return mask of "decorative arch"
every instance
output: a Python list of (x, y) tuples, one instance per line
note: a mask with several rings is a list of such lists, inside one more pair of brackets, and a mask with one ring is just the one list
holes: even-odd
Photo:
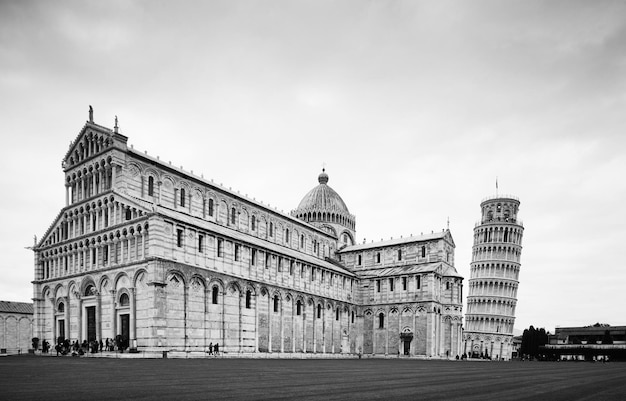
[(134, 287), (136, 288), (144, 281), (148, 274), (146, 269), (142, 268), (139, 268), (134, 274), (132, 281)]
[(55, 299), (66, 296), (66, 289), (63, 284), (59, 283), (55, 286), (53, 293)]
[(113, 286), (114, 289), (118, 290), (121, 288), (130, 286), (132, 282), (128, 276), (125, 272), (118, 272), (115, 276), (113, 280), (114, 285)]

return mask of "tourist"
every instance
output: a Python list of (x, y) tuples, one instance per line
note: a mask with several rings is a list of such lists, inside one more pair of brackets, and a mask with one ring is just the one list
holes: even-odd
[(213, 353), (213, 345), (212, 341), (209, 345), (209, 355), (212, 355)]
[(216, 343), (214, 346), (214, 351), (216, 357), (219, 353), (219, 343)]

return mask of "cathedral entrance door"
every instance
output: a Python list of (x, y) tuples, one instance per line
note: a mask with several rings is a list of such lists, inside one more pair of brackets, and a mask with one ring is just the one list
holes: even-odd
[(122, 336), (123, 345), (124, 347), (128, 347), (129, 343), (130, 333), (130, 315), (128, 314), (123, 314), (121, 315), (120, 316), (120, 333)]
[(404, 339), (403, 349), (404, 351), (404, 355), (410, 355), (410, 347), (411, 341), (408, 339)]
[(405, 355), (409, 356), (410, 354), (411, 343), (413, 339), (413, 334), (410, 329), (411, 328), (405, 327), (403, 331), (400, 334), (400, 338), (403, 343), (403, 355)]
[(63, 319), (58, 319), (57, 321), (58, 333), (57, 337), (61, 337), (65, 338), (65, 320)]
[(85, 308), (87, 317), (86, 321), (87, 323), (87, 341), (92, 341), (96, 340), (96, 306), (89, 306)]

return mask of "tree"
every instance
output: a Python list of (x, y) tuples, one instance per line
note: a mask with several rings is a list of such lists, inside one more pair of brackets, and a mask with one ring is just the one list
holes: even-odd
[(522, 337), (521, 352), (522, 355), (527, 355), (533, 357), (537, 357), (539, 354), (539, 347), (540, 347), (548, 343), (548, 334), (543, 327), (537, 330), (531, 325), (528, 329), (524, 330)]

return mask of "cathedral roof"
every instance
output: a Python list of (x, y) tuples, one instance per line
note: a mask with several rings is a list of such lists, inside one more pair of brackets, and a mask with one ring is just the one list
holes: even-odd
[(319, 184), (306, 194), (300, 203), (297, 209), (299, 211), (331, 211), (342, 212), (349, 216), (349, 210), (344, 202), (337, 192), (327, 185), (329, 178), (327, 172), (326, 174), (324, 168), (322, 172), (318, 177)]
[(434, 272), (446, 277), (454, 277), (463, 278), (456, 270), (453, 266), (447, 264), (442, 262), (432, 262), (430, 263), (413, 264), (407, 265), (395, 266), (378, 269), (363, 270), (359, 272), (359, 277), (364, 278), (391, 277), (396, 276), (418, 274), (422, 274)]
[(341, 253), (346, 253), (356, 251), (362, 251), (379, 248), (396, 246), (416, 242), (421, 242), (440, 239), (446, 239), (454, 245), (454, 243), (450, 231), (446, 229), (442, 231), (428, 234), (422, 234), (418, 236), (414, 236), (404, 237), (381, 241), (377, 242), (358, 244), (346, 247), (340, 250)]

